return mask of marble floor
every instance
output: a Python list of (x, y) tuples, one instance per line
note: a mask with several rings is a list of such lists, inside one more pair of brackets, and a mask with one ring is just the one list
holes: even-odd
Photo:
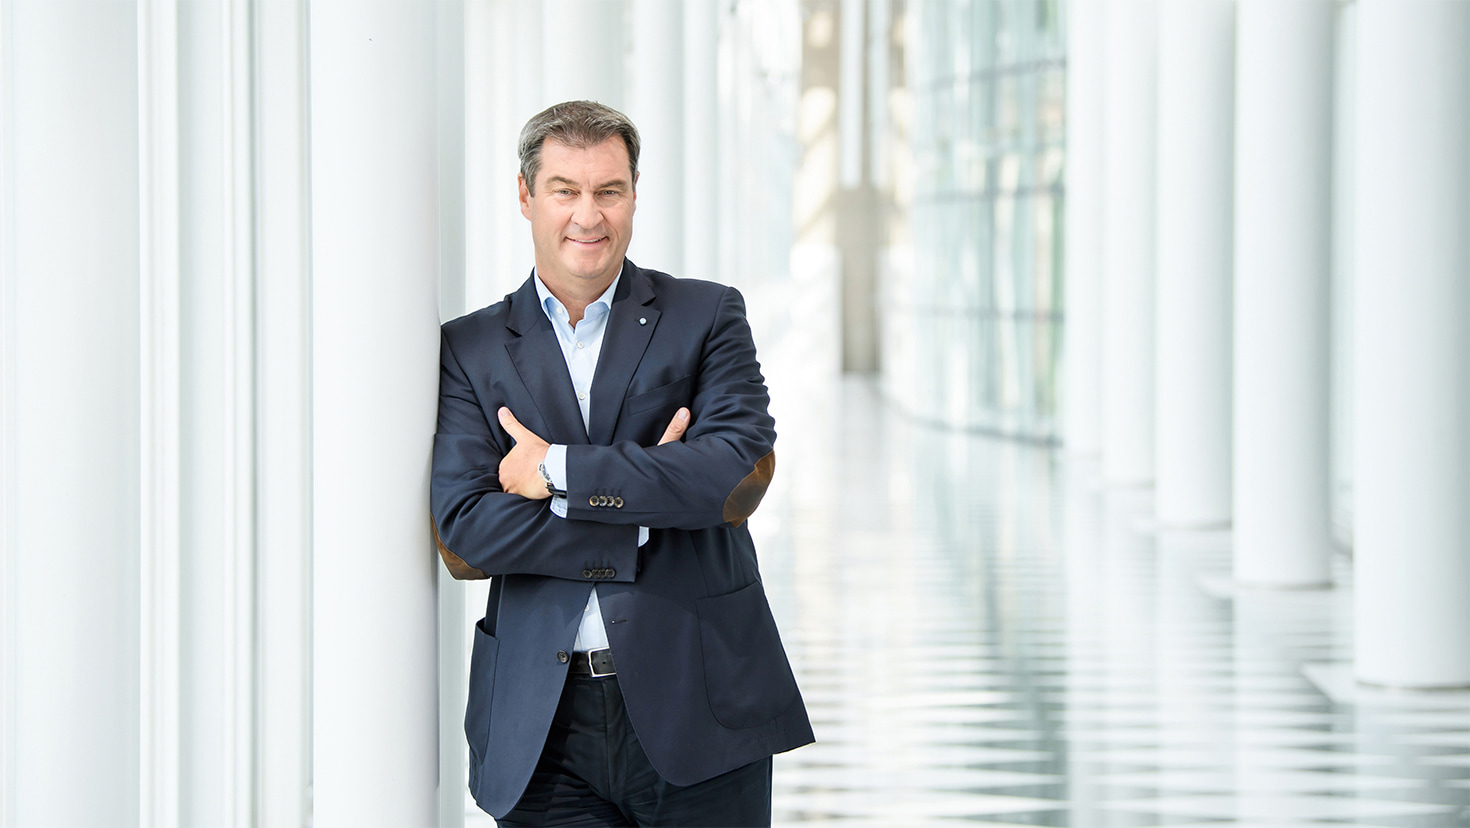
[[(1231, 582), (1229, 532), (1161, 533), (1149, 524), (1151, 492), (1104, 490), (1096, 464), (1055, 449), (925, 427), (889, 408), (864, 379), (833, 380), (822, 364), (787, 358), (788, 373), (771, 377), (780, 458), (775, 482), (751, 523), (761, 555), (762, 574), (815, 726), (818, 743), (776, 758), (773, 822), (779, 826), (1075, 826), (1086, 828), (1219, 825), (1275, 828), (1330, 825), (1470, 828), (1470, 692), (1410, 694), (1363, 691), (1352, 682), (1352, 574), (1346, 557), (1337, 562), (1334, 589), (1290, 592), (1235, 591)], [(467, 800), (467, 827), (494, 824)]]
[(801, 402), (783, 399), (778, 480), (752, 523), (761, 552), (764, 579), (814, 722), (818, 743), (776, 758), (774, 812), (776, 825), (909, 826), (972, 824), (1042, 826), (1470, 826), (1470, 693), (1366, 693), (1351, 680), (1352, 576), (1346, 558), (1338, 562), (1334, 589), (1290, 592), (1235, 591), (1231, 582), (1229, 532), (1160, 533), (1149, 524), (1150, 492), (1104, 490), (1095, 465), (1054, 449), (928, 428), (894, 412), (862, 380), (847, 380)]

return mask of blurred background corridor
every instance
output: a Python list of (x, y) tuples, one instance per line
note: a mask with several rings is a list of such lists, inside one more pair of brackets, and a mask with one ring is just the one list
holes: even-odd
[(775, 824), (1139, 826), (1470, 826), (1470, 170), (1470, 1), (1417, 0), (0, 0), (0, 825), (490, 826), (467, 795), (463, 715), (470, 627), (484, 608), (485, 585), (452, 581), (435, 555), (426, 502), (442, 322), (496, 301), (527, 278), (533, 247), (515, 199), (516, 137), (525, 120), (554, 101), (589, 97), (626, 111), (644, 137), (631, 259), (644, 267), (736, 285), (745, 296), (780, 432), (777, 477), (751, 524), (772, 603), (819, 741), (776, 760)]

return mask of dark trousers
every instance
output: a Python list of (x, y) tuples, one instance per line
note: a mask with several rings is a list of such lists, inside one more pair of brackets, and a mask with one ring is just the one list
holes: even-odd
[(771, 758), (767, 758), (693, 786), (677, 787), (663, 780), (649, 762), (630, 723), (616, 677), (571, 677), (567, 680), (541, 756), (525, 793), (511, 812), (497, 822), (501, 826), (769, 826), (771, 821)]

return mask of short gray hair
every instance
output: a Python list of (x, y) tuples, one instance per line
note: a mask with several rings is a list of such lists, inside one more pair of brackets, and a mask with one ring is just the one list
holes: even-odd
[(631, 175), (630, 184), (636, 182), (640, 145), (640, 139), (637, 129), (625, 115), (610, 107), (591, 101), (572, 101), (553, 105), (530, 119), (521, 131), (518, 146), (521, 174), (528, 190), (534, 195), (534, 183), (541, 166), (541, 153), (544, 142), (549, 139), (575, 149), (584, 149), (596, 146), (614, 137), (621, 137), (627, 149)]

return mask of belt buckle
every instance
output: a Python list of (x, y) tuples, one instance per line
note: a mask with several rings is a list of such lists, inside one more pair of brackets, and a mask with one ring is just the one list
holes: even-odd
[(595, 664), (594, 654), (610, 653), (610, 648), (600, 648), (602, 649), (588, 651), (588, 665), (590, 676), (597, 678), (606, 677), (616, 675), (615, 664), (613, 669), (607, 672), (599, 672)]

